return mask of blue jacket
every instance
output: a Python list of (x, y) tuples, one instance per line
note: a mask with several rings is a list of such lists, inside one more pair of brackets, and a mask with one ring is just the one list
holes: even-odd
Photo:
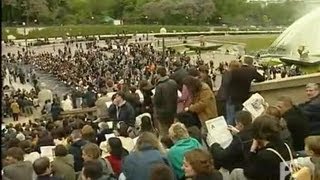
[(184, 172), (182, 169), (183, 162), (184, 156), (185, 153), (194, 149), (196, 149), (201, 148), (201, 144), (196, 139), (189, 137), (189, 138), (178, 140), (170, 149), (168, 153), (168, 157), (169, 161), (172, 165), (174, 172), (177, 178), (180, 179), (184, 176)]
[(161, 163), (166, 164), (170, 166), (166, 158), (157, 150), (149, 146), (146, 146), (143, 150), (136, 152), (134, 152), (125, 157), (125, 158), (122, 165), (122, 171), (126, 178), (126, 180), (149, 180), (150, 178), (152, 166), (156, 164)]
[(320, 135), (320, 93), (319, 95), (315, 97), (309, 101), (303, 104), (299, 105), (299, 106), (303, 112), (308, 118), (309, 119), (310, 131), (310, 135)]

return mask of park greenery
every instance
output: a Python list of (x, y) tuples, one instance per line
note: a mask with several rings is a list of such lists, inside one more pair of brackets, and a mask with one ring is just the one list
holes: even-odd
[(231, 26), (235, 25), (238, 26), (252, 25), (259, 26), (269, 26), (288, 25), (301, 15), (301, 10), (304, 6), (303, 2), (292, 2), (288, 1), (280, 4), (270, 4), (266, 6), (259, 3), (249, 3), (245, 0), (2, 0), (2, 23), (8, 26), (21, 26), (24, 21), (28, 26), (39, 25), (53, 25), (90, 24), (97, 24), (112, 23), (112, 19), (121, 20), (126, 24), (142, 24), (175, 25), (220, 25), (225, 24)]

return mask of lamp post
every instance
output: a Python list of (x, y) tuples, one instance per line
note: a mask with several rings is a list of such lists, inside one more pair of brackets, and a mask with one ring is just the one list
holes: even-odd
[(163, 26), (160, 30), (160, 34), (162, 35), (162, 63), (164, 67), (165, 65), (165, 39), (164, 35), (165, 35), (167, 31)]
[(24, 36), (25, 42), (26, 52), (27, 50), (27, 46), (28, 48), (27, 43), (26, 30), (26, 24), (24, 21), (22, 24), (24, 28)]

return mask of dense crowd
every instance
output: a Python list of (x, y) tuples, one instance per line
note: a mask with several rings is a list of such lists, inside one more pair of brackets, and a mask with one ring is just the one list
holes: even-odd
[[(290, 97), (280, 96), (276, 104), (265, 105), (265, 112), (254, 120), (250, 112), (243, 110), (243, 104), (251, 95), (250, 91), (251, 81), (260, 82), (266, 79), (253, 65), (253, 59), (247, 56), (241, 62), (234, 60), (227, 65), (221, 64), (218, 69), (222, 72), (222, 84), (218, 91), (214, 93), (213, 62), (206, 63), (200, 59), (193, 65), (187, 56), (179, 55), (169, 51), (164, 55), (154, 50), (150, 44), (129, 43), (125, 40), (107, 41), (107, 46), (102, 48), (92, 43), (86, 44), (86, 52), (79, 44), (73, 54), (69, 48), (70, 44), (56, 54), (52, 53), (25, 53), (18, 58), (23, 62), (31, 64), (37, 69), (53, 74), (73, 90), (61, 99), (55, 95), (41, 83), (36, 83), (38, 104), (42, 112), (51, 115), (25, 123), (9, 124), (2, 128), (2, 146), (3, 178), (15, 180), (48, 179), (59, 179), (72, 180), (76, 179), (105, 180), (117, 179), (138, 180), (212, 180), (229, 179), (278, 180), (281, 174), (279, 165), (285, 161), (292, 161), (302, 170), (307, 170), (314, 180), (320, 179), (320, 99), (319, 86), (314, 83), (307, 84), (306, 91), (308, 99), (304, 104), (294, 105)], [(231, 143), (224, 147), (218, 141), (214, 142), (207, 140), (219, 137), (211, 137), (205, 122), (219, 116), (224, 116), (233, 136)], [(96, 112), (62, 118), (61, 112), (81, 107), (96, 107)], [(49, 146), (53, 146), (51, 155), (45, 154), (43, 148)], [(10, 106), (12, 110), (20, 106), (14, 99)], [(290, 166), (291, 173), (295, 174)]]

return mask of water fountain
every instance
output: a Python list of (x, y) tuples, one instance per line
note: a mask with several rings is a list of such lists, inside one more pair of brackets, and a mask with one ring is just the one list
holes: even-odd
[(303, 66), (307, 66), (320, 65), (320, 6), (296, 21), (283, 32), (273, 43), (270, 47), (269, 52), (269, 57), (280, 57), (280, 61), (281, 61), (287, 64), (295, 64)]

